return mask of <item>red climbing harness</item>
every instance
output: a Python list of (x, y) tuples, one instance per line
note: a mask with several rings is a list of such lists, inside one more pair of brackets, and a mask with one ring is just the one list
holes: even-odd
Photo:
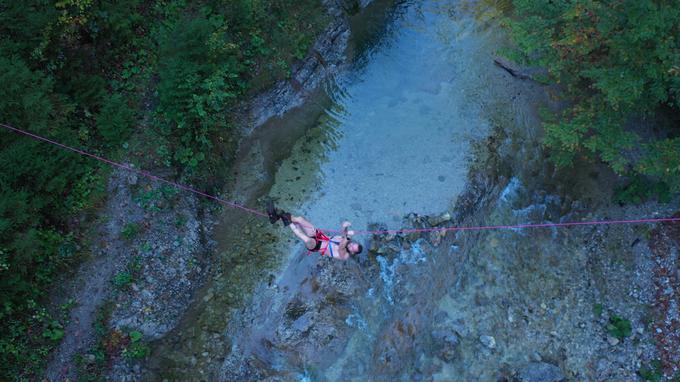
[[(331, 238), (326, 235), (320, 230), (316, 228), (315, 235), (315, 239), (317, 243), (315, 248), (307, 251), (307, 255), (309, 255), (313, 252), (320, 252), (321, 256), (325, 256), (327, 251), (330, 251), (330, 256), (333, 257), (332, 243), (339, 244), (339, 242), (332, 241)], [(322, 249), (321, 248), (323, 241), (328, 243), (326, 247)]]

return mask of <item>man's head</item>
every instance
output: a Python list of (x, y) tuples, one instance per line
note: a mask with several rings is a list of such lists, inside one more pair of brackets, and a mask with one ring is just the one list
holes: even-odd
[(353, 241), (351, 241), (347, 244), (346, 248), (350, 254), (355, 255), (357, 255), (361, 253), (363, 249), (362, 245)]

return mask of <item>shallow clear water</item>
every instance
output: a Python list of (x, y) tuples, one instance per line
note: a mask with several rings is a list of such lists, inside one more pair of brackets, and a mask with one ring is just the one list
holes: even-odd
[(489, 31), (479, 30), (476, 21), (469, 16), (457, 17), (457, 2), (425, 1), (403, 3), (381, 40), (358, 59), (352, 70), (336, 79), (333, 85), (328, 87), (333, 103), (279, 170), (271, 195), (286, 201), (294, 200), (286, 206), (307, 216), (314, 223), (327, 228), (337, 228), (342, 219), (349, 219), (357, 228), (364, 227), (370, 222), (386, 223), (392, 228), (398, 227), (404, 215), (410, 212), (425, 214), (438, 212), (446, 209), (462, 188), (465, 182), (470, 142), (487, 134), (489, 125), (481, 112), (482, 104), (492, 96), (485, 72), (489, 63), (480, 64), (480, 60), (489, 61), (487, 45), (492, 36)]

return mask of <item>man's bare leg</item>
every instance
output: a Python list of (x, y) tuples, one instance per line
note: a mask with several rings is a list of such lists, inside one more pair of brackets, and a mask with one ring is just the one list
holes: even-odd
[[(296, 222), (292, 222), (289, 226), (289, 227), (299, 239), (303, 241), (305, 245), (308, 250), (313, 250), (316, 246), (317, 242), (315, 238), (308, 235), (300, 228), (300, 224)], [(292, 217), (291, 220), (292, 221)]]
[(273, 224), (280, 219), (281, 219), (284, 225), (289, 227), (299, 239), (303, 241), (308, 250), (313, 250), (317, 244), (316, 235), (316, 230), (310, 222), (299, 216), (291, 216), (291, 214), (282, 210), (276, 209), (272, 200), (267, 201), (267, 212), (271, 223)]
[(314, 226), (308, 221), (302, 217), (300, 216), (292, 216), (291, 219), (292, 222), (297, 224), (303, 231), (307, 236), (314, 238), (316, 237), (316, 230)]

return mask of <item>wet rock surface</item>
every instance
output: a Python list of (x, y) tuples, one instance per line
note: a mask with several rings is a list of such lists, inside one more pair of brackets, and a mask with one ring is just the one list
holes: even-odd
[[(678, 291), (672, 268), (677, 262), (677, 243), (671, 238), (670, 225), (662, 225), (653, 230), (648, 227), (594, 225), (587, 228), (564, 229), (546, 228), (541, 232), (513, 229), (473, 232), (460, 231), (439, 245), (429, 237), (432, 247), (426, 251), (428, 260), (437, 256), (447, 246), (465, 259), (446, 283), (448, 292), (436, 305), (444, 311), (435, 315), (434, 322), (445, 330), (456, 332), (460, 339), (454, 356), (442, 351), (442, 341), (435, 342), (433, 355), (445, 364), (431, 374), (435, 378), (458, 380), (488, 380), (499, 378), (542, 381), (547, 380), (638, 380), (641, 366), (662, 358), (666, 378), (676, 374), (677, 340), (672, 325)], [(677, 202), (662, 206), (654, 203), (628, 208), (595, 203), (591, 208), (568, 193), (552, 194), (537, 186), (535, 176), (529, 185), (515, 176), (507, 180), (496, 171), (476, 175), (473, 170), (467, 191), (460, 196), (454, 214), (469, 226), (482, 217), (487, 225), (563, 222), (593, 219), (597, 214), (610, 215), (610, 219), (652, 215), (671, 216), (677, 208)], [(395, 238), (375, 239), (371, 248), (377, 252), (394, 252), (409, 246)], [(634, 330), (618, 335), (612, 325), (618, 317), (628, 321)], [(499, 158), (487, 157), (490, 151), (478, 157), (487, 159), (477, 167), (488, 169), (488, 163), (498, 163)], [(495, 147), (502, 154), (511, 144), (510, 139)], [(650, 309), (658, 311), (664, 319), (650, 320)], [(414, 226), (423, 227), (422, 219), (412, 215), (410, 219)], [(393, 303), (398, 306), (401, 296), (393, 294)], [(544, 357), (555, 363), (540, 362)]]
[[(246, 380), (251, 381), (262, 380), (266, 378), (287, 380), (292, 374), (291, 369), (304, 370), (304, 365), (308, 363), (328, 366), (344, 349), (351, 328), (345, 320), (352, 313), (352, 303), (367, 286), (357, 275), (360, 271), (358, 265), (354, 264), (349, 266), (329, 259), (325, 259), (315, 265), (311, 273), (302, 282), (298, 291), (292, 293), (284, 288), (260, 289), (253, 304), (238, 317), (239, 322), (249, 323), (245, 327), (231, 328), (241, 341), (233, 343), (231, 353), (225, 360), (219, 373), (219, 380), (224, 381)], [(262, 315), (262, 309), (266, 309), (266, 314)]]
[(379, 335), (376, 343), (373, 348), (373, 354), (372, 375), (379, 375), (389, 378), (396, 378), (403, 370), (403, 366), (415, 363), (417, 352), (421, 346), (420, 342), (425, 336), (423, 332), (423, 328), (426, 321), (422, 311), (418, 307), (414, 307), (400, 314), (387, 324), (383, 330)]

